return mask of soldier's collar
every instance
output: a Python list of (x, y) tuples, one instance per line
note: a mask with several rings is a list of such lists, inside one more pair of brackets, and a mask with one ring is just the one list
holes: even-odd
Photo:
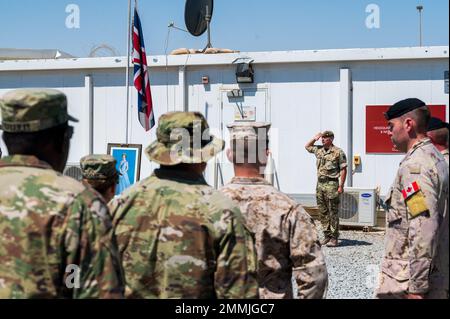
[(38, 158), (34, 156), (18, 155), (12, 155), (14, 156), (9, 156), (5, 157), (0, 160), (0, 167), (22, 166), (28, 167), (32, 167), (46, 169), (52, 169), (52, 167), (47, 163), (38, 159)]
[(411, 149), (407, 152), (407, 156), (409, 156), (411, 155), (419, 148), (426, 145), (431, 144), (431, 140), (429, 138), (425, 138), (415, 143)]
[(203, 175), (190, 172), (183, 171), (183, 170), (172, 169), (158, 168), (160, 169), (155, 169), (154, 174), (157, 178), (175, 181), (178, 182), (185, 183), (193, 185), (207, 185)]
[(233, 177), (231, 181), (231, 184), (241, 184), (250, 185), (248, 184), (255, 185), (270, 185), (264, 178), (258, 177)]

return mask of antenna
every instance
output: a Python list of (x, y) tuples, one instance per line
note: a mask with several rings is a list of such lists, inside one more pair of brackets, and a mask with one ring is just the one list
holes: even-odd
[(176, 26), (175, 24), (176, 23), (172, 21), (172, 23), (171, 21), (168, 25), (168, 28), (172, 28), (178, 30), (188, 33), (190, 32), (186, 30)]
[(190, 34), (197, 37), (202, 35), (207, 30), (208, 41), (204, 51), (208, 48), (212, 47), (211, 41), (211, 37), (210, 26), (212, 18), (213, 12), (213, 0), (187, 0), (185, 8), (185, 20), (186, 26)]

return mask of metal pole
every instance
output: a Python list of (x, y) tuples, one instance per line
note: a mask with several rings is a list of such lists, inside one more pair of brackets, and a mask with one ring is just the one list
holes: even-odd
[(420, 5), (416, 7), (419, 12), (419, 39), (420, 47), (424, 46), (423, 45), (423, 41), (422, 26), (422, 16), (423, 6)]
[(86, 75), (85, 78), (85, 88), (87, 91), (87, 96), (89, 112), (89, 143), (88, 147), (89, 151), (89, 155), (94, 153), (94, 115), (93, 94), (93, 79), (91, 75)]
[(422, 11), (420, 11), (420, 45), (422, 48), (423, 44), (423, 38), (422, 23)]
[(218, 167), (217, 156), (215, 156), (214, 159), (214, 167), (213, 171), (214, 179), (214, 187), (217, 191), (218, 187)]
[[(340, 71), (340, 134), (347, 137), (346, 140), (341, 140), (342, 148), (347, 151), (347, 157), (351, 162), (353, 159), (353, 124), (352, 85), (352, 79), (351, 70), (347, 68), (341, 68)], [(353, 186), (353, 180), (352, 165), (348, 165), (347, 184), (348, 188)]]
[(129, 91), (130, 83), (129, 85), (130, 79), (130, 56), (131, 50), (130, 46), (131, 42), (131, 0), (129, 0), (128, 5), (128, 25), (127, 46), (127, 51), (126, 78), (126, 140), (126, 144), (129, 144)]
[(209, 6), (206, 6), (206, 12), (205, 19), (207, 23), (207, 30), (208, 42), (206, 47), (204, 51), (209, 48), (212, 48), (211, 40), (210, 25), (210, 24), (212, 17), (211, 13), (209, 9)]

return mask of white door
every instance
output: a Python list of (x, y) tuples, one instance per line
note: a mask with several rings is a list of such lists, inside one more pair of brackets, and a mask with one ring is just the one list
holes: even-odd
[(233, 165), (227, 160), (226, 151), (230, 146), (229, 140), (230, 134), (227, 125), (239, 121), (267, 122), (270, 121), (270, 111), (268, 89), (266, 88), (245, 88), (240, 90), (225, 89), (221, 91), (221, 129), (222, 137), (226, 143), (225, 151), (220, 154), (218, 158), (219, 163), (218, 182), (219, 189), (224, 184), (228, 183), (234, 175)]

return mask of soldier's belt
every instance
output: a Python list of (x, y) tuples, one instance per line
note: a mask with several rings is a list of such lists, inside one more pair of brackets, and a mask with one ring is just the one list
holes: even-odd
[(333, 181), (337, 182), (340, 180), (337, 178), (332, 178), (324, 176), (319, 176), (318, 179), (319, 182), (326, 182)]

